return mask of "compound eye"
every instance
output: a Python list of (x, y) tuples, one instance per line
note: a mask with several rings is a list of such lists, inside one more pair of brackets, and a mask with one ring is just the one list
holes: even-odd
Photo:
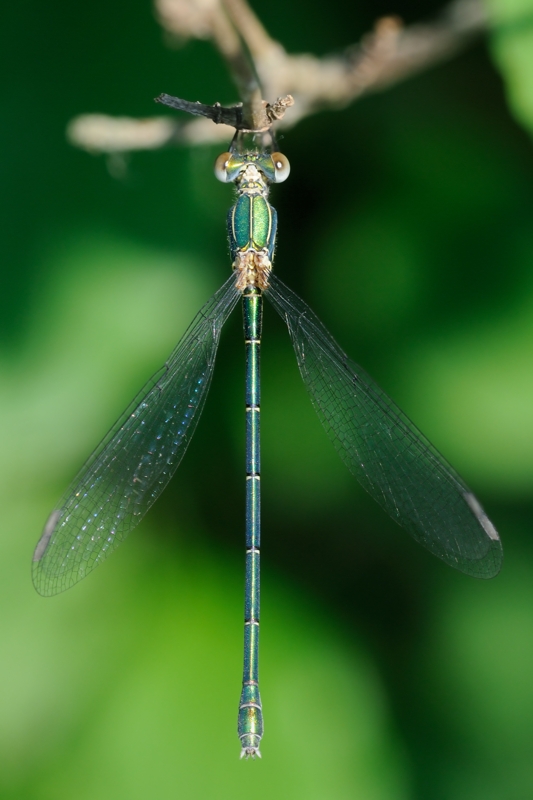
[(217, 179), (222, 182), (230, 182), (227, 173), (227, 168), (231, 155), (229, 152), (224, 152), (218, 156), (215, 162), (214, 168), (214, 172)]
[(289, 177), (290, 171), (290, 164), (287, 158), (282, 154), (278, 152), (271, 153), (271, 156), (275, 170), (275, 182), (280, 183), (284, 181)]

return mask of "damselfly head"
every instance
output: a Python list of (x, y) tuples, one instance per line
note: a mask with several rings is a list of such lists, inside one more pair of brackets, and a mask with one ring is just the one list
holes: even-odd
[(250, 153), (244, 154), (225, 152), (218, 156), (215, 162), (214, 169), (216, 178), (222, 182), (232, 182), (237, 180), (241, 173), (245, 171), (248, 166), (252, 165), (263, 174), (268, 183), (280, 183), (286, 180), (290, 173), (290, 165), (288, 159), (282, 154), (278, 152), (271, 153)]

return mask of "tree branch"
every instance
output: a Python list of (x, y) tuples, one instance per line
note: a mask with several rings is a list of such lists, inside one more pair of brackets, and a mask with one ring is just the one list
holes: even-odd
[[(196, 38), (211, 40), (225, 60), (241, 97), (242, 105), (227, 108), (177, 101), (185, 105), (173, 106), (205, 118), (187, 121), (156, 118), (149, 120), (117, 119), (100, 115), (86, 115), (73, 120), (67, 131), (72, 143), (91, 151), (108, 153), (140, 149), (151, 149), (170, 144), (207, 144), (230, 138), (233, 132), (227, 126), (259, 130), (272, 123), (273, 118), (267, 119), (268, 109), (277, 109), (276, 104), (268, 105), (262, 97), (294, 97), (294, 109), (284, 118), (285, 105), (279, 118), (278, 127), (288, 127), (323, 108), (341, 108), (369, 93), (381, 91), (456, 54), (487, 29), (487, 19), (481, 0), (454, 0), (435, 21), (406, 26), (394, 16), (377, 20), (374, 30), (340, 56), (316, 57), (310, 54), (291, 55), (269, 35), (245, 0), (155, 0), (156, 10), (160, 22), (168, 33), (181, 39)], [(200, 109), (212, 109), (205, 115)]]

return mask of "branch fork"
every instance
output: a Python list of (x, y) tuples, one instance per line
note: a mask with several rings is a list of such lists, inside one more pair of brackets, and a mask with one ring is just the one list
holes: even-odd
[[(308, 54), (289, 55), (280, 43), (271, 37), (245, 0), (154, 0), (157, 16), (166, 33), (181, 40), (193, 38), (210, 40), (220, 52), (231, 74), (241, 100), (240, 104), (228, 106), (193, 103), (163, 93), (155, 102), (195, 115), (196, 119), (183, 121), (166, 117), (155, 117), (143, 120), (92, 115), (77, 117), (68, 126), (67, 135), (72, 144), (92, 152), (114, 154), (143, 149), (154, 149), (168, 145), (198, 145), (218, 143), (231, 137), (234, 130), (260, 131), (269, 129), (274, 123), (280, 127), (290, 127), (305, 117), (325, 108), (342, 108), (368, 93), (381, 91), (454, 55), (487, 30), (488, 22), (482, 0), (453, 0), (434, 21), (406, 26), (395, 16), (378, 19), (373, 30), (343, 54), (321, 58)], [(270, 104), (263, 100), (265, 96), (279, 98)], [(285, 116), (287, 109), (294, 105), (291, 113)]]

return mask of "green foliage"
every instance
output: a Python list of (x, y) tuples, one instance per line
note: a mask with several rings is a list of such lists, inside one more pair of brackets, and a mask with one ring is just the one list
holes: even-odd
[(485, 0), (489, 13), (493, 30), (491, 38), (494, 57), (504, 79), (510, 108), (517, 119), (529, 132), (533, 132), (533, 3), (529, 0)]

